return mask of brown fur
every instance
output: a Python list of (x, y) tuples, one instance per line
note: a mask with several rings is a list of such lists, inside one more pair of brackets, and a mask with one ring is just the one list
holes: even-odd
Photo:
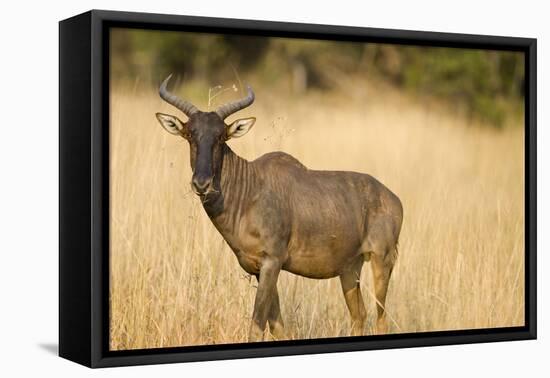
[(180, 134), (189, 141), (193, 174), (192, 184), (212, 222), (232, 249), (241, 267), (259, 280), (249, 337), (250, 341), (262, 340), (267, 323), (274, 337), (285, 337), (277, 289), (278, 275), (282, 269), (308, 278), (323, 279), (339, 276), (346, 302), (352, 318), (352, 334), (357, 335), (363, 334), (366, 314), (359, 283), (363, 262), (371, 260), (378, 308), (377, 330), (381, 333), (387, 330), (384, 307), (390, 276), (397, 257), (397, 244), (402, 223), (403, 211), (399, 198), (372, 176), (353, 172), (309, 170), (295, 158), (283, 152), (271, 152), (251, 162), (238, 157), (227, 145), (224, 136), (229, 127), (214, 113), (199, 112), (191, 116), (189, 120)]

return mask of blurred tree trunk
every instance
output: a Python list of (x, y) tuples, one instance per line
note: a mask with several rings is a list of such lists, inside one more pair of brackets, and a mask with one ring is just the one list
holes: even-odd
[(296, 60), (292, 61), (292, 87), (294, 93), (301, 94), (305, 93), (308, 87), (308, 75), (307, 70), (303, 62)]

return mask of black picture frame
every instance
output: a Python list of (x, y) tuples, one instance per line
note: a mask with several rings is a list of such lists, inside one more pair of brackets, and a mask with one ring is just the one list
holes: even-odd
[[(536, 338), (536, 43), (536, 39), (479, 35), (457, 34), (275, 22), (93, 10), (59, 22), (59, 205), (59, 356), (90, 367), (101, 367), (288, 355), (504, 341)], [(525, 270), (525, 326), (517, 327), (416, 333), (238, 344), (194, 346), (143, 350), (108, 351), (109, 333), (109, 249), (109, 76), (108, 63), (109, 45), (108, 30), (112, 27), (128, 27), (145, 29), (247, 34), (263, 36), (294, 37), (339, 40), (520, 51), (525, 54)]]

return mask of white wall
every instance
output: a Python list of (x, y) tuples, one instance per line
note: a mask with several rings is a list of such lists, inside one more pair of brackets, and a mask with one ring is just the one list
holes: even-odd
[[(488, 2), (464, 0), (448, 2), (440, 1), (385, 1), (373, 2), (344, 0), (306, 3), (293, 0), (262, 1), (224, 0), (192, 1), (130, 1), (82, 0), (60, 5), (53, 2), (28, 2), (19, 0), (2, 2), (0, 58), (0, 90), (2, 94), (0, 146), (0, 217), (2, 224), (0, 272), (1, 292), (0, 375), (7, 377), (34, 374), (70, 376), (222, 376), (254, 377), (305, 374), (312, 376), (342, 376), (346, 374), (374, 377), (420, 375), (425, 377), (504, 376), (519, 376), (528, 372), (538, 376), (548, 373), (549, 331), (542, 314), (548, 316), (547, 277), (541, 273), (550, 269), (546, 253), (549, 247), (548, 220), (541, 215), (550, 211), (549, 202), (544, 194), (550, 191), (548, 165), (550, 161), (548, 121), (548, 106), (550, 33), (548, 14), (543, 1), (508, 1)], [(539, 340), (535, 341), (350, 353), (141, 367), (91, 371), (54, 356), (52, 350), (57, 343), (57, 212), (58, 178), (57, 159), (58, 21), (91, 8), (333, 24), (421, 30), (535, 37), (539, 39), (538, 55), (539, 213)]]

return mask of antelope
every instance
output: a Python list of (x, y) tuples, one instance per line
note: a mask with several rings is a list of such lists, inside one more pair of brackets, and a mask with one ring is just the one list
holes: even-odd
[(281, 270), (312, 279), (326, 279), (338, 276), (351, 318), (351, 333), (355, 336), (363, 334), (366, 320), (366, 313), (359, 282), (363, 263), (370, 260), (373, 273), (377, 311), (376, 333), (387, 333), (387, 320), (385, 304), (390, 277), (398, 254), (398, 241), (404, 213), (400, 199), (380, 182), (370, 175), (347, 171), (325, 171), (308, 169), (295, 158), (283, 152), (270, 152), (252, 161), (248, 161), (234, 153), (226, 142), (230, 139), (244, 136), (257, 121), (254, 117), (238, 119), (228, 125), (224, 120), (231, 115), (251, 105), (255, 98), (252, 88), (248, 85), (246, 97), (220, 106), (214, 111), (202, 112), (190, 102), (178, 97), (166, 90), (171, 74), (160, 85), (159, 93), (161, 98), (182, 112), (188, 118), (186, 123), (173, 115), (156, 113), (156, 117), (165, 130), (188, 141), (190, 148), (190, 161), (192, 172), (191, 188), (199, 198), (208, 217), (234, 253), (241, 267), (249, 274), (255, 276), (258, 282), (248, 340), (252, 342), (263, 340), (267, 325), (272, 337), (279, 339), (286, 337), (280, 306), (277, 283)]

